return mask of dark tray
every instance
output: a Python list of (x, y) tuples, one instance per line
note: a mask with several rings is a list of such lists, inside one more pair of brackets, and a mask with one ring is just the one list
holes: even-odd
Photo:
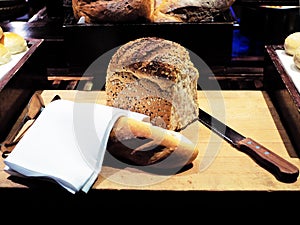
[[(28, 48), (27, 52), (21, 57), (19, 61), (16, 62), (11, 68), (4, 76), (0, 78), (0, 92), (4, 87), (15, 74), (23, 65), (28, 59), (37, 49), (43, 41), (43, 39), (40, 39), (26, 38), (26, 40)], [(1, 65), (0, 67), (1, 69)]]
[[(43, 39), (38, 39), (26, 38), (28, 49), (27, 51), (5, 75), (1, 77), (0, 82), (0, 122), (1, 126), (0, 131), (0, 141), (7, 135), (6, 131), (11, 127), (18, 113), (21, 109), (27, 102), (27, 98), (31, 97), (33, 90), (29, 87), (32, 85), (37, 85), (37, 82), (34, 80), (30, 80), (33, 74), (32, 72), (28, 72), (25, 76), (26, 67), (32, 63), (31, 59), (34, 58), (33, 56), (37, 51), (43, 42)], [(37, 67), (37, 63), (32, 66)]]
[(264, 79), (264, 85), (266, 90), (270, 96), (286, 129), (297, 152), (300, 156), (300, 144), (299, 140), (300, 132), (300, 95), (298, 91), (290, 77), (285, 70), (281, 61), (278, 57), (276, 53), (278, 49), (282, 50), (284, 49), (283, 45), (267, 45), (265, 48), (265, 56)]

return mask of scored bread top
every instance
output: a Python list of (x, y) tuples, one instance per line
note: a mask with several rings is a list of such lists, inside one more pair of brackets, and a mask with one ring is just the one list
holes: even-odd
[(177, 81), (185, 78), (185, 76), (192, 76), (196, 79), (199, 75), (197, 70), (192, 63), (190, 59), (189, 53), (186, 48), (175, 42), (156, 37), (144, 37), (129, 42), (121, 46), (112, 57), (108, 66), (107, 75), (110, 76), (117, 72), (132, 72), (139, 78), (147, 77), (149, 79), (163, 78), (163, 80), (168, 80), (176, 83)]
[(192, 0), (165, 0), (160, 3), (157, 0), (156, 9), (158, 9), (164, 13), (168, 13), (181, 8), (187, 8), (198, 7), (202, 9), (203, 11), (208, 9), (211, 8), (217, 10), (215, 9), (220, 9), (225, 10), (229, 8), (235, 1), (236, 0), (210, 0), (206, 1)]
[(72, 5), (74, 17), (78, 20), (80, 17), (84, 17), (86, 23), (118, 22), (143, 21), (150, 21), (152, 20), (155, 2), (154, 0), (126, 0), (128, 1), (120, 0), (84, 0), (72, 0)]

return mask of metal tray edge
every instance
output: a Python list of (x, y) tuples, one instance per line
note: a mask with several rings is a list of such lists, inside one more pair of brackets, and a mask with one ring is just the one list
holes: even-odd
[(9, 81), (15, 74), (23, 65), (28, 59), (36, 50), (41, 44), (44, 40), (44, 39), (26, 38), (25, 39), (29, 48), (25, 55), (16, 63), (17, 64), (13, 67), (1, 78), (0, 83), (0, 91), (2, 90)]

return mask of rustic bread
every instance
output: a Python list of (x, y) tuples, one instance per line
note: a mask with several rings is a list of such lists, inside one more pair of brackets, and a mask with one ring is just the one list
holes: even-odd
[(156, 0), (154, 15), (154, 22), (201, 22), (212, 21), (216, 16), (230, 8), (230, 7), (236, 0), (210, 0), (206, 1), (192, 0)]
[(154, 0), (130, 0), (126, 1), (120, 0), (92, 0), (94, 1), (86, 0), (72, 0), (72, 6), (75, 19), (77, 20), (81, 17), (84, 17), (86, 23), (92, 23), (115, 22), (119, 22), (142, 21), (151, 21), (153, 16), (154, 8)]
[(297, 48), (300, 47), (300, 32), (295, 32), (290, 34), (285, 38), (284, 43), (284, 48), (286, 53), (292, 56), (293, 56)]
[(128, 110), (145, 114), (149, 116), (152, 124), (169, 130), (173, 130), (177, 131), (183, 129), (198, 118), (197, 83), (199, 75), (198, 71), (191, 60), (188, 50), (179, 44), (175, 42), (155, 37), (144, 37), (129, 42), (121, 46), (112, 57), (107, 68), (106, 84), (105, 88), (107, 97), (107, 105)]
[(86, 23), (120, 22), (136, 22), (140, 21), (151, 22), (201, 22), (212, 21), (215, 17), (228, 9), (236, 0), (210, 0), (206, 1), (192, 0), (131, 0), (127, 1), (117, 0), (72, 0), (73, 15), (77, 21), (80, 17), (84, 17)]

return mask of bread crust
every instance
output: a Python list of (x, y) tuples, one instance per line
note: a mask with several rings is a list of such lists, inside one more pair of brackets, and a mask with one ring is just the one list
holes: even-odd
[(137, 22), (141, 21), (150, 22), (200, 22), (212, 20), (215, 16), (229, 8), (235, 1), (235, 0), (179, 0), (131, 0), (127, 1), (119, 0), (72, 0), (73, 13), (76, 20), (83, 16), (86, 23), (96, 23), (111, 22), (115, 23), (130, 22)]
[[(126, 117), (120, 117), (116, 122), (111, 132), (107, 150), (109, 152), (114, 156), (121, 160), (137, 165), (142, 166), (154, 165), (162, 169), (181, 168), (193, 162), (196, 158), (198, 154), (198, 149), (194, 143), (178, 132), (167, 130), (157, 126), (154, 126), (147, 122), (139, 121)], [(139, 141), (141, 138), (150, 140), (150, 142), (140, 145)]]
[(125, 1), (121, 0), (92, 0), (94, 1), (86, 0), (72, 0), (72, 6), (75, 19), (79, 19), (80, 17), (84, 17), (86, 23), (92, 23), (115, 22), (126, 22), (143, 20), (146, 21), (153, 21), (154, 4), (154, 0), (129, 0)]
[(108, 66), (107, 72), (107, 76), (110, 77), (116, 72), (125, 72), (134, 73), (136, 77), (151, 79), (160, 79), (158, 85), (163, 85), (162, 88), (166, 88), (166, 85), (171, 85), (182, 77), (178, 77), (179, 73), (183, 78), (189, 74), (194, 79), (198, 79), (199, 74), (190, 59), (189, 53), (186, 48), (175, 42), (156, 37), (144, 37), (129, 42), (120, 47), (116, 53), (113, 56)]
[(190, 59), (188, 51), (184, 47), (177, 43), (157, 37), (144, 37), (128, 42), (119, 48), (112, 57), (107, 68), (106, 84), (105, 88), (107, 96), (107, 105), (132, 111), (142, 113), (149, 116), (153, 124), (171, 130), (179, 130), (184, 128), (198, 117), (197, 84), (199, 73)]
[(153, 19), (154, 22), (200, 22), (209, 21), (213, 19), (216, 15), (228, 9), (236, 0), (208, 0), (210, 1), (204, 0), (156, 0), (155, 9)]
[(156, 7), (154, 7), (163, 13), (169, 13), (175, 10), (180, 8), (193, 7), (197, 7), (205, 9), (213, 8), (216, 9), (225, 10), (229, 8), (235, 1), (236, 0), (208, 0), (210, 1), (204, 0), (157, 0), (156, 3)]

